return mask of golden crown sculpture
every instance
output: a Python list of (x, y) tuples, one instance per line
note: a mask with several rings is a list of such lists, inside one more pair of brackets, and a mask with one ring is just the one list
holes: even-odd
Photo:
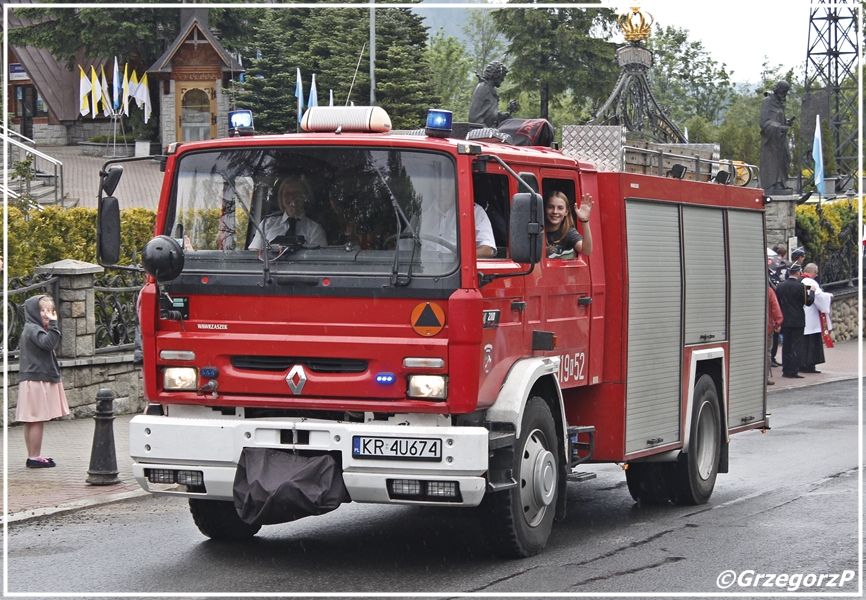
[(621, 28), (624, 34), (625, 40), (632, 42), (641, 41), (645, 41), (650, 35), (652, 25), (654, 21), (653, 16), (649, 13), (642, 12), (639, 7), (631, 7), (631, 13), (620, 15), (618, 21)]

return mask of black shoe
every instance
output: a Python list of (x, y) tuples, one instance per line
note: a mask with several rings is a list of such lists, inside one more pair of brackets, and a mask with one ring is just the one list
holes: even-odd
[(793, 374), (795, 375), (783, 375), (783, 377), (788, 378), (805, 378), (804, 376), (797, 374)]
[(780, 367), (783, 365), (775, 360), (777, 359), (771, 359), (771, 366), (774, 367)]
[(46, 468), (55, 467), (56, 463), (51, 459), (39, 460), (35, 460), (28, 458), (26, 461), (26, 468)]

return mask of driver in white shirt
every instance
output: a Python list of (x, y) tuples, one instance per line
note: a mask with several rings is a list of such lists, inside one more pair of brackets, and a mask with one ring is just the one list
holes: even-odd
[[(312, 201), (314, 197), (311, 188), (305, 179), (300, 176), (289, 176), (279, 181), (275, 187), (279, 205), (283, 212), (269, 216), (262, 221), (262, 228), (269, 242), (280, 235), (295, 235), (304, 237), (306, 247), (320, 247), (327, 246), (327, 240), (323, 227), (305, 216), (305, 203)], [(263, 247), (261, 236), (258, 230), (249, 246), (250, 250), (258, 250)]]

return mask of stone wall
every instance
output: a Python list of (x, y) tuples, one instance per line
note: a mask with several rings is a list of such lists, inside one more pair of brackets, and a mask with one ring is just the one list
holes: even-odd
[[(48, 273), (59, 278), (58, 296), (55, 300), (61, 334), (61, 342), (55, 350), (60, 366), (62, 380), (72, 414), (66, 418), (90, 417), (95, 409), (96, 393), (102, 388), (112, 389), (116, 396), (114, 407), (117, 414), (141, 412), (145, 406), (141, 368), (133, 364), (133, 353), (129, 350), (119, 352), (97, 354), (95, 344), (96, 323), (95, 314), (94, 275), (103, 271), (101, 266), (68, 259), (36, 268), (36, 274)], [(8, 385), (8, 412), (4, 417), (7, 423), (14, 423), (18, 397), (17, 390), (19, 367), (18, 362), (10, 362), (6, 373), (0, 375)]]
[(863, 331), (863, 316), (858, 306), (857, 288), (847, 288), (842, 290), (836, 289), (825, 290), (835, 295), (831, 307), (831, 319), (833, 326), (832, 336), (835, 342), (851, 341), (858, 339), (858, 328)]
[[(111, 121), (98, 121), (87, 119), (73, 122), (67, 124), (67, 145), (74, 145), (80, 142), (86, 142), (96, 135), (110, 135), (114, 132), (114, 127)], [(118, 127), (118, 135), (121, 133)]]
[(48, 124), (33, 123), (33, 139), (37, 146), (63, 146), (67, 145), (68, 137), (67, 125), (59, 124), (54, 125)]
[[(174, 115), (176, 111), (175, 88), (175, 80), (169, 80), (169, 94), (161, 92), (159, 96), (160, 100), (161, 130), (161, 142), (163, 150), (167, 146), (177, 141), (177, 135)], [(166, 117), (170, 114), (171, 118)]]
[(781, 196), (773, 197), (772, 201), (766, 204), (765, 213), (767, 240), (768, 247), (772, 248), (776, 246), (787, 247), (788, 239), (795, 236), (795, 212), (799, 196)]
[[(103, 388), (111, 389), (115, 394), (114, 408), (115, 414), (132, 414), (142, 412), (146, 404), (143, 397), (142, 367), (133, 364), (132, 352), (91, 356), (86, 359), (59, 360), (61, 375), (71, 414), (63, 419), (88, 418), (92, 417), (96, 406), (96, 393)], [(7, 423), (14, 424), (18, 397), (18, 363), (10, 363), (6, 379), (8, 383), (8, 404)]]

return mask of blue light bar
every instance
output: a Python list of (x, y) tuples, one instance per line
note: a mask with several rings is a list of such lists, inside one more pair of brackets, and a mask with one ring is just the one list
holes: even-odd
[(393, 384), (396, 380), (396, 376), (392, 373), (384, 372), (376, 375), (376, 382), (383, 385), (388, 385)]
[(427, 135), (435, 137), (447, 137), (452, 131), (452, 111), (437, 109), (429, 109), (427, 117), (426, 127), (425, 131)]

